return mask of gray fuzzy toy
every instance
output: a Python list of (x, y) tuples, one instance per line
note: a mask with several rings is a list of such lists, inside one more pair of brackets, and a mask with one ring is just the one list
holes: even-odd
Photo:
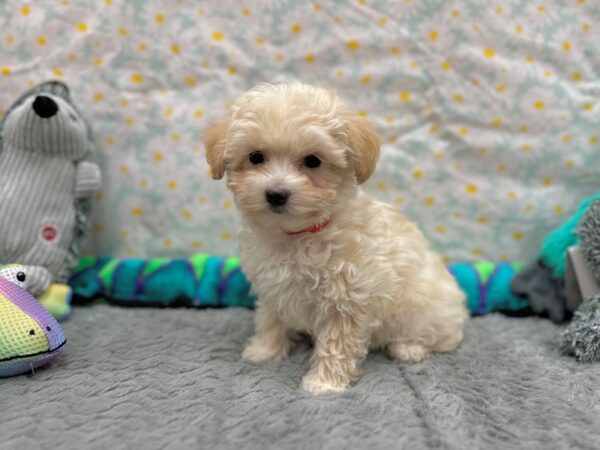
[(577, 229), (577, 234), (581, 241), (581, 248), (590, 269), (595, 279), (600, 282), (600, 200), (597, 200), (589, 207)]
[(28, 272), (34, 283), (27, 288), (36, 296), (46, 290), (51, 282), (66, 283), (77, 264), (82, 248), (83, 241), (90, 231), (91, 196), (100, 186), (100, 172), (98, 166), (88, 160), (93, 152), (93, 142), (89, 126), (70, 99), (68, 88), (62, 83), (53, 81), (39, 85), (22, 95), (9, 110), (0, 123), (0, 263), (17, 263), (29, 266)]
[[(578, 308), (570, 324), (563, 332), (560, 337), (560, 348), (563, 353), (574, 356), (578, 361), (585, 362), (600, 361), (600, 293), (587, 299)], [(576, 230), (581, 242), (582, 252), (595, 279), (600, 283), (600, 200), (598, 200), (589, 207)]]

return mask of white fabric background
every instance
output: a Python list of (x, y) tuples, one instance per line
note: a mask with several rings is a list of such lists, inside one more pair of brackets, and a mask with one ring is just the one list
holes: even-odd
[(192, 1), (153, 2), (108, 0), (103, 2), (45, 1), (0, 3), (0, 109), (6, 110), (23, 89), (53, 77), (69, 83), (74, 99), (93, 124), (100, 147), (105, 183), (96, 200), (94, 223), (94, 250), (109, 255), (170, 256), (206, 251), (222, 254), (236, 253), (237, 214), (223, 183), (209, 180), (200, 137), (210, 120), (224, 115), (226, 104), (250, 87), (262, 81), (298, 80), (334, 88), (374, 123), (384, 142), (382, 162), (366, 188), (379, 198), (393, 203), (419, 224), (433, 244), (449, 261), (480, 259), (528, 259), (534, 255), (545, 232), (566, 218), (582, 198), (596, 191), (600, 184), (600, 80), (600, 3), (593, 1), (460, 0), (347, 1), (196, 2)]

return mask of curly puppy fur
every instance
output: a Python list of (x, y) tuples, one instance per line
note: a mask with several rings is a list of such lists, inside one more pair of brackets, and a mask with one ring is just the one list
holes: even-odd
[(596, 280), (600, 283), (600, 200), (597, 200), (589, 207), (577, 228), (576, 232), (581, 241), (581, 249), (592, 272)]
[[(333, 92), (301, 84), (265, 85), (250, 90), (234, 103), (228, 116), (210, 127), (205, 137), (207, 157), (214, 179), (220, 179), (227, 173), (227, 183), (244, 218), (244, 226), (239, 238), (243, 268), (259, 297), (256, 313), (255, 333), (243, 353), (244, 358), (257, 363), (286, 358), (299, 334), (306, 333), (313, 337), (314, 347), (310, 369), (302, 381), (302, 387), (315, 394), (344, 390), (359, 377), (361, 364), (370, 349), (384, 348), (396, 360), (418, 363), (432, 352), (448, 352), (461, 342), (467, 314), (464, 296), (438, 256), (431, 251), (419, 229), (391, 207), (368, 196), (358, 186), (369, 178), (375, 168), (380, 150), (378, 137), (368, 122), (353, 113)], [(269, 201), (269, 192), (284, 193), (283, 205)]]

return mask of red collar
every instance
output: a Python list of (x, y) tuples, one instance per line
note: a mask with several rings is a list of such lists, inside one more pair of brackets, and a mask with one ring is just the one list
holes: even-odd
[(289, 236), (295, 236), (306, 233), (310, 233), (313, 234), (319, 232), (325, 228), (331, 223), (330, 219), (325, 220), (325, 221), (299, 231), (286, 231), (285, 233)]

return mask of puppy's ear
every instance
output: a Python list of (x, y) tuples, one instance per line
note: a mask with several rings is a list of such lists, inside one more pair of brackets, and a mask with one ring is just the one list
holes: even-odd
[(224, 119), (211, 124), (204, 136), (204, 140), (206, 151), (206, 158), (211, 170), (212, 178), (216, 180), (223, 178), (225, 170), (224, 154), (226, 143), (227, 132), (229, 125), (229, 119)]
[(351, 150), (350, 158), (358, 184), (362, 184), (369, 179), (373, 172), (380, 155), (380, 141), (376, 132), (368, 121), (358, 116), (355, 116), (349, 120), (348, 127), (349, 143)]

